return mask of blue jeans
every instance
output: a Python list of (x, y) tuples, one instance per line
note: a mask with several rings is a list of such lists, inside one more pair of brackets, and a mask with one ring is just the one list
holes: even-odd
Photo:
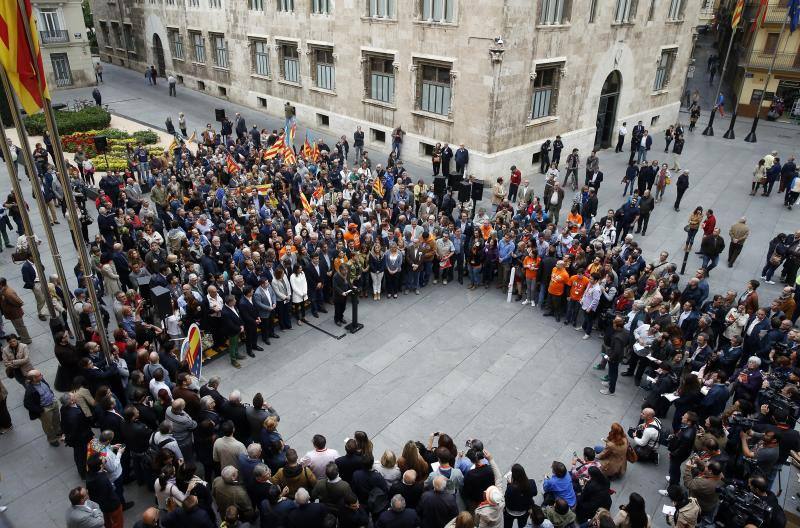
[(149, 162), (145, 161), (146, 162), (141, 162), (139, 163), (137, 168), (141, 181), (147, 181), (146, 179), (149, 174)]
[(409, 270), (406, 276), (406, 289), (411, 290), (415, 290), (419, 288), (420, 271)]
[(475, 286), (479, 286), (481, 283), (482, 272), (482, 268), (480, 267), (469, 266), (469, 276), (471, 285)]
[(392, 151), (396, 153), (396, 158), (400, 160), (401, 154), (402, 142), (393, 141), (392, 146)]
[(639, 146), (637, 150), (637, 161), (638, 163), (642, 163), (643, 161), (647, 161), (647, 150), (645, 147)]
[(628, 195), (628, 190), (630, 187), (630, 194), (632, 197), (635, 187), (636, 187), (635, 180), (627, 180), (629, 181), (625, 181), (625, 185), (622, 196), (626, 196), (627, 193)]
[(420, 279), (420, 287), (425, 287), (430, 280), (432, 273), (433, 262), (431, 261), (429, 262), (424, 262), (422, 271)]
[(543, 304), (545, 300), (547, 293), (547, 285), (544, 284), (540, 282), (539, 284), (538, 303), (537, 301), (538, 306), (542, 309), (544, 309), (544, 305)]
[(583, 313), (583, 317), (582, 328), (586, 335), (591, 335), (595, 317), (597, 312), (588, 312), (582, 309)]
[(767, 281), (772, 280), (773, 275), (777, 268), (778, 267), (774, 267), (768, 263), (769, 264), (765, 265), (762, 271), (761, 275), (765, 277)]
[(706, 269), (706, 272), (709, 272), (718, 265), (719, 255), (714, 256), (710, 257), (705, 254), (701, 256), (702, 260), (702, 267)]
[(577, 321), (578, 315), (580, 311), (580, 302), (570, 299), (567, 302), (566, 318), (566, 322), (574, 326), (577, 326)]

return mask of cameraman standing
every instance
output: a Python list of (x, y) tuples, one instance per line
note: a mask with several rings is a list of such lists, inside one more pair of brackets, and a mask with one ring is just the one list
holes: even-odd
[(770, 489), (765, 478), (761, 477), (754, 477), (749, 480), (750, 490), (772, 508), (769, 519), (763, 524), (763, 528), (784, 528), (786, 525), (786, 517), (783, 509), (780, 505), (777, 497)]
[[(770, 489), (777, 473), (779, 458), (778, 440), (774, 431), (767, 431), (763, 433), (759, 433), (749, 430), (747, 431), (740, 431), (740, 437), (742, 453), (742, 457), (755, 461), (756, 465), (756, 469), (766, 480)], [(755, 439), (755, 443), (750, 441)]]

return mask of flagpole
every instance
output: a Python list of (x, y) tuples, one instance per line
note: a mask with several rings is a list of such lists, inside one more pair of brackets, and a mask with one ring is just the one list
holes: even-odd
[[(50, 216), (42, 192), (41, 180), (31, 154), (28, 136), (19, 114), (18, 106), (7, 74), (4, 68), (0, 66), (0, 80), (6, 94), (6, 98), (14, 124), (19, 136), (20, 147), (24, 160), (25, 168), (30, 176), (34, 198), (37, 205), (52, 256), (56, 273), (62, 284), (62, 288), (69, 288), (64, 271), (58, 246), (50, 224)], [(49, 290), (44, 288), (48, 282), (40, 262), (41, 269), (36, 268), (39, 275), (39, 284), (47, 303), (51, 319), (56, 317), (55, 310)], [(69, 313), (69, 317), (74, 329), (78, 330), (77, 320), (72, 312), (71, 306), (63, 306)], [(13, 175), (17, 188), (19, 185), (18, 177)], [(3, 131), (3, 141), (5, 141), (5, 132)]]
[(713, 125), (718, 106), (718, 103), (728, 63), (729, 58), (734, 40), (738, 27), (732, 29), (731, 35), (719, 80), (717, 93), (713, 104), (714, 104), (707, 127), (703, 130), (702, 135), (709, 136), (714, 136)]
[(776, 44), (772, 59), (766, 77), (764, 87), (760, 95), (758, 104), (756, 108), (756, 114), (753, 121), (752, 126), (750, 131), (743, 141), (753, 143), (757, 142), (756, 134), (756, 130), (760, 117), (760, 112), (772, 74), (777, 57), (780, 41), (789, 18), (788, 13), (785, 16), (779, 32), (779, 39)]
[[(18, 208), (21, 217), (23, 228), (27, 241), (28, 250), (40, 280), (40, 287), (42, 284), (42, 280), (45, 276), (38, 247), (36, 243), (30, 218), (19, 181), (16, 169), (16, 164), (12, 159), (11, 152), (7, 142), (7, 137), (5, 131), (5, 127), (0, 124), (0, 148), (4, 157), (12, 186), (13, 194), (15, 195)], [(45, 296), (51, 318), (55, 317), (55, 310), (48, 290)], [(12, 101), (9, 104), (12, 115), (16, 114), (18, 110)]]
[(36, 89), (41, 100), (45, 119), (52, 144), (57, 170), (57, 175), (64, 191), (64, 196), (69, 217), (70, 228), (77, 243), (77, 251), (84, 278), (84, 285), (95, 314), (95, 325), (101, 341), (100, 345), (108, 361), (112, 362), (111, 351), (98, 297), (94, 287), (93, 267), (86, 248), (86, 243), (83, 237), (80, 224), (80, 218), (70, 183), (67, 166), (65, 161), (54, 113), (52, 108), (50, 99), (44, 96), (41, 82), (45, 78), (44, 71), (40, 71), (32, 36), (30, 22), (26, 15), (25, 0), (16, 0), (30, 55), (31, 65), (37, 76)]

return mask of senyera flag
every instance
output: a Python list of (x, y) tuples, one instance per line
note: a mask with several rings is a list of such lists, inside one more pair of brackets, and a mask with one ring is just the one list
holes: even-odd
[(201, 333), (198, 325), (195, 323), (190, 326), (186, 337), (182, 345), (180, 358), (182, 362), (186, 361), (191, 372), (196, 378), (200, 379), (202, 368), (202, 346)]
[(743, 10), (744, 6), (744, 0), (738, 0), (732, 15), (731, 24), (732, 29), (736, 29), (740, 23)]
[[(37, 113), (44, 105), (43, 98), (50, 98), (45, 78), (35, 18), (32, 11), (30, 0), (1, 0), (0, 5), (0, 61), (23, 108), (29, 114)], [(30, 29), (30, 41), (26, 35), (25, 21)]]

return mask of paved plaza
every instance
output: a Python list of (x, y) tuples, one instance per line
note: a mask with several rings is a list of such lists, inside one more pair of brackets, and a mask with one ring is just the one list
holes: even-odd
[[(505, 301), (505, 295), (496, 289), (468, 291), (464, 285), (430, 285), (419, 295), (401, 296), (398, 300), (361, 301), (360, 312), (364, 330), (338, 340), (308, 326), (296, 327), (236, 370), (223, 360), (205, 366), (203, 376), (221, 375), (223, 393), (240, 388), (247, 401), (260, 391), (281, 415), (279, 430), (288, 443), (302, 453), (311, 448), (310, 437), (317, 432), (327, 436), (329, 445), (343, 452), (344, 439), (360, 428), (373, 439), (376, 454), (389, 447), (399, 454), (407, 439), (426, 440), (431, 431), (447, 431), (460, 446), (471, 436), (482, 439), (504, 473), (514, 461), (521, 463), (538, 483), (553, 459), (568, 462), (573, 452), (600, 443), (612, 422), (635, 425), (644, 392), (633, 387), (630, 378), (621, 378), (614, 397), (600, 396), (599, 373), (591, 368), (599, 355), (600, 339), (580, 340), (582, 334), (542, 316), (540, 310)], [(712, 293), (730, 289), (742, 291), (747, 280), (760, 276), (769, 240), (777, 233), (800, 229), (800, 211), (784, 209), (781, 195), (749, 197), (752, 168), (759, 157), (774, 149), (783, 157), (796, 153), (800, 131), (787, 125), (761, 123), (758, 144), (742, 142), (750, 122), (740, 121), (735, 142), (720, 138), (729, 121), (718, 119), (716, 138), (688, 132), (681, 165), (690, 171), (690, 186), (679, 213), (673, 211), (674, 184), (668, 188), (665, 202), (656, 206), (646, 237), (636, 236), (648, 261), (664, 249), (680, 264), (686, 219), (696, 205), (713, 209), (727, 244), (729, 226), (744, 214), (752, 231), (735, 268), (715, 268), (709, 281)], [(10, 506), (0, 526), (62, 528), (68, 490), (79, 484), (70, 449), (49, 447), (38, 421), (31, 422), (22, 404), (22, 388), (12, 380), (5, 380), (15, 429), (0, 438), (0, 502)], [(161, 128), (168, 111), (176, 120), (178, 111), (185, 112), (191, 130), (213, 120), (214, 107), (224, 107), (230, 115), (240, 110), (250, 125), (278, 128), (279, 119), (179, 87), (178, 98), (168, 98), (166, 82), (149, 88), (138, 73), (106, 65), (103, 98), (115, 113)], [(34, 365), (52, 382), (57, 365), (48, 328), (35, 317), (35, 300), (22, 286), (19, 269), (6, 250), (0, 256), (0, 275), (5, 276), (27, 303), (26, 321), (34, 339), (31, 352)], [(662, 499), (655, 491), (663, 486), (667, 467), (665, 456), (660, 466), (634, 464), (623, 480), (614, 482), (614, 512), (633, 490), (642, 493), (657, 526), (663, 526)], [(629, 155), (600, 152), (600, 167), (606, 177), (599, 191), (600, 212), (622, 204), (620, 181)], [(128, 527), (153, 500), (152, 494), (133, 485), (125, 491), (137, 506), (126, 514)], [(56, 228), (65, 267), (70, 278), (76, 258), (64, 221)], [(523, 158), (517, 163), (540, 195), (545, 178)], [(56, 102), (89, 97), (90, 88), (54, 92)], [(763, 285), (759, 292), (764, 303), (778, 296), (781, 285)], [(649, 159), (662, 159), (663, 135), (656, 134)], [(413, 177), (430, 177), (429, 167), (406, 163)], [(10, 186), (4, 165), (0, 172), (0, 192), (5, 196)], [(700, 267), (699, 256), (690, 254), (686, 275)], [(783, 496), (787, 510), (794, 511), (793, 486)], [(41, 246), (48, 272), (54, 270), (46, 242)], [(33, 210), (33, 225), (43, 239), (40, 216)], [(319, 324), (333, 332), (332, 311)], [(373, 163), (384, 162), (387, 152), (373, 152)], [(299, 116), (298, 138), (304, 138), (303, 116)], [(31, 196), (30, 184), (23, 178), (25, 197)], [(797, 480), (784, 471), (783, 483)], [(314, 135), (333, 136), (325, 131), (314, 130)], [(489, 181), (502, 175), (479, 175)], [(352, 130), (334, 131), (352, 136)]]

